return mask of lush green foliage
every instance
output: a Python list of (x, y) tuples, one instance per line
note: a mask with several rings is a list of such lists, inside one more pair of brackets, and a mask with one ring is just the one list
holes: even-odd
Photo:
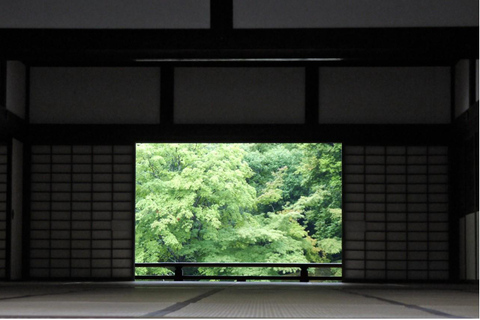
[[(340, 261), (341, 254), (341, 145), (337, 144), (138, 144), (137, 148), (136, 225), (136, 262), (187, 261), (210, 262), (323, 262)], [(208, 275), (271, 275), (296, 272), (285, 268), (278, 269), (248, 268), (199, 268), (189, 272)], [(165, 269), (156, 270), (137, 268), (137, 274), (157, 274), (170, 272)]]

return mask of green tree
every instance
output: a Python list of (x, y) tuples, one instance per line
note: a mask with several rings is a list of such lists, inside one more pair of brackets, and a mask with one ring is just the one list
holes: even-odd
[(328, 262), (341, 260), (341, 250), (342, 226), (341, 222), (342, 214), (341, 208), (342, 164), (341, 162), (342, 152), (341, 144), (305, 144), (300, 146), (304, 152), (304, 158), (297, 171), (303, 177), (302, 184), (307, 189), (307, 195), (301, 197), (292, 207), (297, 210), (305, 212), (306, 221), (305, 222), (307, 229), (314, 239), (318, 240), (318, 246), (320, 250), (320, 255), (323, 261)]
[[(176, 261), (255, 262), (305, 262), (318, 260), (318, 250), (315, 239), (309, 236), (303, 225), (299, 222), (305, 219), (303, 209), (275, 207), (279, 202), (283, 201), (285, 181), (289, 177), (287, 165), (274, 169), (265, 181), (264, 187), (250, 185), (254, 172), (245, 160), (248, 154), (244, 146), (232, 144), (141, 144), (137, 146), (136, 262)], [(197, 271), (203, 274), (276, 274), (279, 272), (291, 272), (295, 270), (235, 269), (223, 269), (201, 268)], [(147, 274), (148, 270), (137, 270), (137, 274)], [(260, 206), (269, 210), (257, 211)], [(155, 272), (166, 272), (166, 270), (155, 270)]]
[[(244, 147), (248, 152), (245, 158), (256, 175), (249, 179), (249, 183), (254, 186), (258, 192), (263, 192), (272, 199), (267, 206), (261, 202), (257, 206), (257, 212), (262, 213), (276, 208), (280, 210), (290, 209), (303, 214), (298, 221), (305, 229), (311, 237), (317, 241), (316, 245), (320, 251), (319, 258), (323, 262), (340, 261), (341, 257), (341, 167), (341, 144), (249, 144)], [(282, 184), (275, 193), (270, 187), (274, 184), (278, 184), (277, 175), (282, 172)]]
[(295, 202), (304, 193), (304, 188), (301, 184), (302, 177), (296, 172), (303, 159), (303, 150), (300, 149), (298, 144), (272, 143), (260, 143), (256, 144), (246, 144), (242, 146), (247, 152), (245, 156), (245, 160), (248, 164), (255, 174), (248, 179), (248, 183), (256, 188), (257, 193), (262, 193), (269, 183), (276, 179), (276, 175), (279, 170), (283, 170), (282, 183), (280, 187), (281, 195), (277, 200), (269, 203), (268, 208), (263, 204), (260, 203), (257, 208), (257, 212), (265, 212), (273, 209), (278, 210), (282, 210), (287, 204)]

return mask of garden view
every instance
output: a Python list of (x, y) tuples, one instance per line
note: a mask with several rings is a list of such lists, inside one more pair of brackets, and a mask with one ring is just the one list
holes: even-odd
[[(341, 144), (267, 143), (230, 144), (198, 143), (194, 144), (137, 144), (136, 173), (136, 262), (341, 262), (341, 185)], [(276, 275), (297, 273), (298, 269), (280, 268), (189, 268), (184, 274), (205, 275)], [(171, 270), (163, 268), (136, 268), (136, 275), (158, 274), (163, 275), (172, 274)], [(341, 269), (317, 269), (320, 275), (340, 276)]]

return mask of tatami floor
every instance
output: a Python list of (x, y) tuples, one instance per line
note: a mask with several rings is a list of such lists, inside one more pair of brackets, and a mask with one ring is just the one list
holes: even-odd
[(418, 285), (396, 284), (296, 283), (252, 283), (220, 282), (208, 283), (186, 282), (128, 282), (106, 283), (20, 283), (6, 282), (0, 284), (0, 317), (59, 318), (77, 317), (108, 318), (162, 317), (175, 318), (332, 318), (479, 318), (479, 302), (478, 285)]

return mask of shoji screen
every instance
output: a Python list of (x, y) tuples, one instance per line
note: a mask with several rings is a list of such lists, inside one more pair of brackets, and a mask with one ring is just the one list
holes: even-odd
[(323, 67), (319, 71), (319, 123), (342, 124), (446, 124), (451, 122), (450, 105), (451, 97), (450, 68), (445, 67)]
[(160, 68), (132, 67), (32, 67), (30, 71), (30, 94), (29, 99), (30, 121), (34, 124), (151, 124), (160, 123)]
[(0, 146), (0, 279), (5, 278), (6, 276), (6, 234), (7, 202), (7, 146)]
[(305, 68), (260, 68), (246, 67), (202, 68), (187, 68), (175, 68), (175, 102), (174, 122), (180, 124), (300, 124), (305, 122)]
[(367, 0), (325, 0), (321, 1), (315, 0), (233, 0), (234, 12), (234, 28), (260, 29), (283, 28), (291, 29), (306, 28), (356, 28), (415, 27), (478, 26), (478, 16), (474, 13), (478, 12), (478, 5), (473, 1), (463, 0), (454, 4), (447, 0), (424, 0), (420, 1), (410, 0), (397, 1)]
[(69, 146), (44, 145), (32, 147), (31, 164), (30, 276), (32, 278), (86, 278), (133, 279), (134, 208), (134, 146), (101, 146), (79, 145)]
[(448, 153), (447, 147), (429, 146), (344, 146), (344, 251), (344, 279), (419, 280), (448, 279), (449, 274), (448, 237)]
[(144, 0), (71, 0), (67, 1), (59, 0), (24, 0), (11, 2), (0, 2), (0, 28), (59, 29), (208, 29), (210, 25), (210, 0), (164, 0), (160, 1)]

